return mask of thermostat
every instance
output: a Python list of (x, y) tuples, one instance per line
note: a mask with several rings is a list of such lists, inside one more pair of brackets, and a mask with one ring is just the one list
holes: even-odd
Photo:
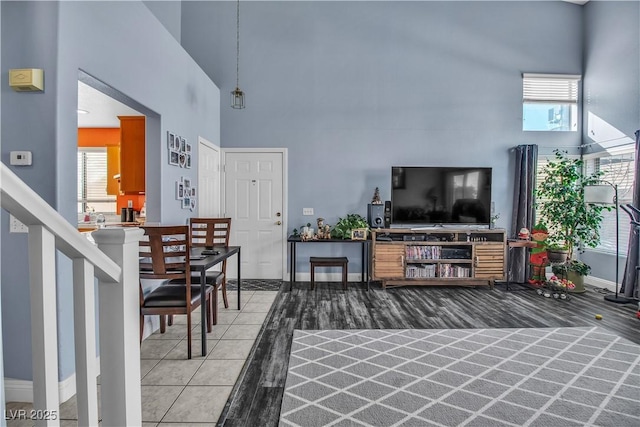
[(10, 151), (10, 165), (23, 166), (32, 165), (32, 151)]

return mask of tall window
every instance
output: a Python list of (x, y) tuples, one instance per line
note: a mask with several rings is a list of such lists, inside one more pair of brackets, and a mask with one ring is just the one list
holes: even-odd
[(78, 202), (77, 207), (78, 213), (90, 211), (109, 213), (114, 213), (116, 209), (116, 197), (112, 195), (107, 195), (107, 153), (106, 148), (78, 148), (78, 176), (77, 180), (78, 184)]
[[(633, 146), (629, 151), (614, 155), (603, 153), (601, 155), (584, 157), (585, 174), (590, 174), (598, 171), (603, 172), (601, 179), (618, 185), (618, 198), (621, 205), (632, 203), (633, 193), (633, 180), (635, 165)], [(616, 234), (616, 226), (615, 209), (610, 212), (604, 211), (600, 232), (600, 244), (594, 249), (615, 254), (616, 246), (615, 238)], [(627, 251), (630, 228), (630, 217), (621, 209), (619, 215), (619, 242), (621, 255)], [(538, 161), (536, 182), (541, 182), (544, 178), (544, 170), (548, 160), (541, 156)], [(540, 214), (536, 211), (536, 218), (540, 219)]]
[[(618, 185), (618, 197), (620, 206), (632, 202), (633, 196), (633, 182), (635, 166), (635, 162), (633, 148), (628, 152), (614, 155), (606, 155), (585, 159), (585, 165), (587, 173), (599, 171), (603, 173), (602, 179)], [(615, 209), (610, 212), (603, 212), (603, 221), (601, 227), (601, 240), (600, 244), (596, 249), (614, 253), (616, 249), (616, 244), (615, 240), (616, 232), (616, 226)], [(622, 210), (619, 211), (619, 241), (621, 253), (626, 253), (628, 245), (628, 241), (630, 230), (630, 217)]]
[(575, 75), (537, 74), (523, 73), (523, 131), (577, 131), (578, 105), (578, 83), (582, 77)]

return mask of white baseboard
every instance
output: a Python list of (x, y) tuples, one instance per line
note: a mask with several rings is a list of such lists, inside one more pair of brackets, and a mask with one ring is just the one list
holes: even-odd
[(599, 288), (603, 288), (608, 290), (612, 292), (615, 292), (616, 285), (615, 282), (610, 281), (603, 279), (591, 276), (586, 276), (585, 279), (585, 283)]
[[(9, 378), (4, 378), (5, 394), (5, 402), (33, 402), (33, 381), (22, 380)], [(58, 383), (59, 401), (60, 403), (64, 403), (76, 394), (76, 374), (74, 373), (64, 380)], [(96, 361), (98, 374), (100, 373), (100, 357), (97, 357)]]
[(31, 381), (21, 380), (9, 378), (4, 378), (5, 394), (5, 398), (6, 402), (33, 402), (33, 382)]

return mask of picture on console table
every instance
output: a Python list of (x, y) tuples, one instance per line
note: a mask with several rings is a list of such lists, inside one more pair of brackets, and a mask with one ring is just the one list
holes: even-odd
[(351, 234), (351, 240), (366, 240), (367, 238), (367, 229), (365, 228), (359, 228), (355, 229), (352, 229)]

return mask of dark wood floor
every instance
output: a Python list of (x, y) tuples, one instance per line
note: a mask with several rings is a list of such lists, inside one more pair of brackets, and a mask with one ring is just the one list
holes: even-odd
[[(602, 294), (590, 287), (586, 293), (572, 296), (569, 301), (553, 300), (538, 295), (532, 290), (515, 285), (516, 291), (506, 292), (503, 285), (498, 285), (492, 290), (486, 287), (471, 288), (459, 287), (404, 287), (384, 290), (373, 284), (370, 292), (352, 283), (347, 291), (343, 291), (339, 283), (318, 283), (315, 291), (309, 291), (309, 283), (297, 283), (291, 293), (288, 285), (282, 286), (255, 345), (253, 357), (248, 360), (242, 379), (235, 387), (218, 425), (228, 426), (277, 426), (285, 381), (293, 329), (390, 329), (414, 328), (423, 329), (466, 328), (497, 328), (599, 326), (640, 345), (640, 320), (635, 317), (637, 303), (621, 305), (604, 301)], [(603, 320), (595, 320), (595, 314), (602, 314)]]

